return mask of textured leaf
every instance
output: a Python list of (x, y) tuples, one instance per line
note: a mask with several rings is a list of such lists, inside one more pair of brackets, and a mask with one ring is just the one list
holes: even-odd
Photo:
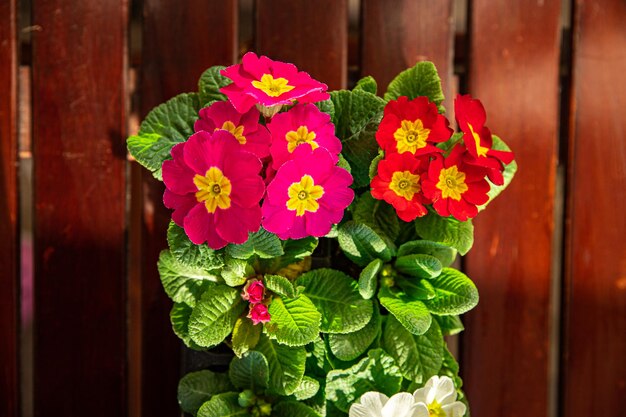
[(284, 277), (279, 275), (275, 275), (265, 274), (264, 277), (264, 283), (266, 288), (274, 293), (279, 295), (283, 297), (292, 298), (296, 297), (296, 292), (291, 281)]
[(272, 406), (272, 417), (320, 417), (320, 414), (308, 406), (304, 404), (298, 402), (292, 401), (284, 401), (279, 403)]
[(236, 320), (232, 334), (232, 348), (234, 353), (239, 357), (248, 351), (254, 349), (259, 340), (263, 326), (259, 324), (255, 326), (252, 321), (246, 317), (241, 317)]
[(427, 279), (422, 279), (411, 277), (405, 277), (401, 276), (396, 278), (396, 283), (404, 292), (409, 298), (417, 300), (426, 300), (434, 298), (436, 295), (435, 289)]
[(237, 287), (243, 285), (246, 281), (248, 277), (253, 276), (255, 272), (252, 266), (247, 263), (249, 262), (242, 260), (230, 258), (226, 260), (225, 265), (220, 274), (228, 286)]
[(248, 240), (245, 243), (238, 245), (231, 244), (226, 247), (226, 253), (230, 256), (237, 259), (247, 259), (257, 254), (261, 258), (275, 258), (284, 254), (280, 239), (275, 235), (262, 228), (257, 233), (250, 233)]
[(196, 305), (196, 300), (211, 286), (216, 285), (217, 277), (202, 268), (187, 266), (178, 262), (168, 249), (161, 252), (157, 266), (163, 287), (167, 295), (175, 302), (180, 303), (185, 303), (192, 307)]
[(363, 393), (370, 391), (378, 391), (391, 396), (399, 391), (402, 380), (402, 376), (394, 360), (381, 349), (370, 350), (367, 357), (363, 359), (357, 364), (346, 370), (334, 370), (329, 372), (327, 377), (326, 396), (338, 409), (347, 412), (351, 404), (358, 400)]
[(170, 149), (178, 143), (186, 141), (194, 132), (193, 126), (198, 117), (200, 106), (197, 93), (179, 95), (156, 107), (150, 112), (141, 124), (138, 134), (127, 139), (128, 151), (140, 164), (150, 170), (156, 178), (161, 179), (161, 167), (164, 161), (170, 158)]
[(204, 403), (200, 408), (196, 417), (249, 417), (250, 415), (246, 408), (241, 407), (238, 403), (238, 394), (234, 392), (229, 392), (227, 393), (219, 394), (212, 397), (210, 401)]
[(296, 390), (292, 395), (298, 400), (300, 401), (308, 399), (316, 395), (320, 388), (320, 383), (315, 379), (308, 376), (304, 376), (300, 384)]
[(193, 341), (199, 345), (205, 347), (212, 347), (218, 345), (230, 334), (237, 319), (247, 306), (243, 301), (238, 290), (232, 288), (224, 285), (216, 285), (209, 288), (197, 303), (192, 312), (189, 324), (189, 334)]
[(227, 375), (223, 373), (215, 373), (208, 370), (188, 373), (179, 381), (178, 388), (178, 403), (183, 411), (195, 415), (200, 407), (214, 395), (230, 391), (233, 387)]
[(464, 329), (463, 323), (458, 315), (441, 316), (437, 315), (432, 315), (438, 323), (444, 336), (454, 335), (459, 333), (463, 331)]
[(423, 239), (443, 243), (457, 249), (461, 255), (465, 255), (471, 248), (473, 244), (473, 236), (474, 228), (471, 219), (465, 222), (461, 222), (451, 217), (442, 217), (432, 211), (429, 214), (423, 217), (416, 218), (414, 222), (416, 231)]
[(233, 82), (220, 74), (220, 70), (226, 68), (222, 66), (214, 66), (207, 69), (201, 76), (198, 82), (199, 95), (200, 101), (203, 107), (215, 101), (224, 101), (227, 99), (225, 95), (219, 92), (219, 89)]
[(411, 100), (420, 96), (425, 96), (439, 107), (440, 111), (444, 110), (441, 104), (444, 100), (444, 96), (441, 85), (441, 81), (436, 68), (432, 62), (418, 62), (415, 66), (404, 71), (397, 75), (390, 83), (384, 96), (384, 100), (395, 100), (402, 96), (406, 96)]
[(399, 236), (400, 230), (400, 224), (394, 207), (381, 200), (374, 199), (369, 191), (359, 198), (355, 206), (353, 214), (353, 219), (357, 222), (366, 224), (388, 243), (390, 247), (394, 246), (393, 241)]
[(369, 168), (369, 174), (370, 182), (378, 173), (378, 165), (380, 161), (384, 159), (384, 152), (380, 149), (379, 152), (375, 158), (372, 161)]
[(393, 251), (381, 237), (367, 225), (353, 221), (349, 221), (340, 226), (338, 233), (338, 240), (341, 248), (346, 256), (355, 263), (360, 266), (365, 266), (375, 259), (380, 259), (386, 262), (390, 261), (393, 255)]
[(170, 313), (170, 319), (174, 332), (185, 344), (188, 347), (195, 350), (202, 350), (202, 348), (192, 341), (189, 335), (188, 328), (189, 321), (193, 308), (184, 303), (174, 303), (174, 304)]
[(375, 79), (371, 76), (368, 76), (361, 78), (356, 84), (353, 90), (360, 89), (367, 92), (372, 94), (376, 94), (377, 92), (377, 83)]
[(240, 358), (234, 357), (230, 364), (228, 373), (230, 380), (235, 387), (242, 389), (250, 389), (255, 392), (262, 388), (267, 388), (269, 381), (269, 367), (266, 359), (260, 352), (254, 351), (249, 351)]
[(321, 317), (320, 313), (316, 307), (306, 295), (301, 294), (294, 298), (288, 298), (274, 297), (269, 307), (269, 313), (271, 317), (270, 322), (266, 323), (263, 330), (273, 339), (275, 339), (280, 343), (290, 346), (303, 346), (313, 341), (317, 336), (319, 332)]
[[(505, 166), (503, 174), (504, 180), (504, 184), (499, 186), (492, 183), (488, 180), (491, 188), (488, 193), (489, 199), (484, 205), (478, 206), (478, 210), (481, 211), (482, 210), (505, 189), (506, 189), (512, 180), (516, 173), (518, 168), (516, 161), (515, 160)], [(492, 149), (507, 151), (512, 151), (498, 136), (492, 135), (493, 143)]]
[(222, 268), (224, 264), (223, 256), (210, 248), (205, 244), (197, 245), (190, 241), (184, 230), (172, 221), (168, 227), (167, 238), (170, 251), (177, 261), (185, 265), (193, 267), (200, 267), (207, 270)]
[(304, 347), (291, 347), (279, 344), (271, 340), (266, 335), (262, 335), (255, 349), (263, 354), (268, 362), (270, 374), (269, 383), (269, 389), (274, 392), (280, 395), (290, 395), (296, 391), (302, 380), (304, 375), (306, 358), (306, 352)]
[(442, 270), (442, 263), (435, 257), (430, 255), (420, 254), (413, 254), (399, 257), (396, 259), (395, 266), (396, 270), (400, 272), (414, 277), (430, 279), (439, 275)]
[(403, 244), (398, 248), (397, 255), (399, 257), (414, 254), (424, 254), (436, 257), (441, 263), (443, 267), (450, 266), (456, 258), (457, 250), (447, 245), (427, 240), (413, 240), (415, 241), (410, 241)]
[(380, 332), (381, 326), (381, 319), (378, 307), (374, 307), (371, 321), (363, 328), (355, 332), (344, 334), (329, 334), (328, 339), (329, 345), (332, 352), (337, 358), (343, 361), (351, 361), (357, 358), (364, 353), (367, 349), (374, 341)]
[(464, 313), (470, 310), (478, 304), (479, 297), (477, 289), (473, 282), (464, 274), (459, 271), (452, 268), (444, 268), (442, 272), (438, 277), (431, 280), (431, 284), (435, 287), (436, 297), (430, 300), (425, 301), (426, 306), (432, 313), (442, 315), (456, 315)]
[(385, 307), (407, 330), (413, 334), (418, 335), (424, 334), (431, 325), (432, 318), (423, 301), (411, 299), (402, 293), (393, 293), (386, 287), (382, 287), (379, 292), (379, 298), (381, 305)]
[(382, 267), (383, 263), (380, 259), (376, 259), (371, 262), (361, 271), (358, 282), (359, 291), (362, 297), (366, 299), (371, 299), (376, 293), (377, 288), (378, 284), (378, 274)]
[(358, 285), (356, 281), (342, 272), (330, 269), (316, 269), (303, 275), (296, 280), (296, 284), (305, 287), (303, 293), (308, 296), (322, 315), (320, 328), (322, 332), (331, 333), (349, 333), (364, 328), (371, 319), (373, 309), (371, 300), (366, 300), (361, 297), (358, 290)]
[(328, 99), (329, 100), (326, 100), (314, 103), (320, 110), (321, 111), (330, 115), (331, 116), (331, 120), (334, 120), (335, 109), (332, 100)]
[(282, 241), (284, 255), (280, 257), (279, 262), (276, 268), (277, 270), (293, 263), (300, 261), (306, 257), (312, 255), (318, 245), (318, 239), (314, 237), (306, 237), (306, 238), (295, 240), (289, 239), (285, 241)]
[(387, 318), (383, 335), (383, 343), (386, 351), (394, 358), (404, 377), (412, 381), (423, 384), (428, 379), (439, 372), (442, 364), (444, 343), (442, 334), (436, 321), (433, 322), (427, 332), (422, 335), (414, 335), (406, 330), (393, 316)]

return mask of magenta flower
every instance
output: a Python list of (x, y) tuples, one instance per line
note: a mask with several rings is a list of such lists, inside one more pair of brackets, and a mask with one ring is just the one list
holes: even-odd
[(173, 159), (163, 162), (163, 178), (166, 188), (163, 199), (165, 206), (174, 210), (172, 218), (177, 225), (183, 227), (190, 240), (197, 245), (206, 242), (212, 249), (220, 249), (228, 243), (242, 244), (248, 239), (248, 233), (258, 231), (261, 220), (261, 210), (259, 204), (265, 189), (263, 181), (259, 174), (262, 167), (261, 161), (251, 153), (244, 151), (232, 134), (222, 130), (212, 133), (201, 131), (191, 136), (188, 141), (177, 145), (170, 151)]
[(222, 75), (233, 80), (233, 83), (220, 89), (229, 99), (239, 112), (244, 113), (257, 104), (261, 105), (261, 111), (267, 116), (274, 115), (284, 104), (291, 104), (296, 100), (302, 103), (321, 101), (329, 98), (326, 85), (315, 80), (306, 72), (300, 71), (292, 64), (272, 60), (265, 56), (258, 57), (254, 52), (248, 52), (243, 56), (242, 64), (233, 65), (221, 71)]
[(277, 234), (280, 239), (298, 239), (310, 236), (322, 237), (328, 233), (333, 225), (340, 222), (346, 209), (354, 198), (354, 192), (349, 187), (354, 179), (345, 169), (335, 166), (332, 156), (325, 149), (319, 148), (312, 150), (310, 146), (299, 146), (294, 152), (294, 158), (281, 166), (272, 182), (267, 189), (267, 195), (263, 204), (264, 229)]
[(320, 147), (328, 150), (332, 157), (335, 164), (338, 160), (338, 155), (341, 151), (342, 147), (340, 140), (334, 134), (334, 126), (330, 121), (330, 115), (322, 112), (313, 104), (298, 104), (286, 112), (278, 114), (272, 118), (271, 122), (267, 126), (271, 133), (272, 141), (270, 151), (273, 159), (272, 163), (273, 169), (278, 169), (285, 162), (292, 159), (293, 153), (298, 146), (307, 142), (314, 150)]
[(254, 325), (261, 323), (269, 322), (271, 318), (270, 314), (269, 314), (267, 306), (259, 303), (260, 304), (250, 304), (249, 313), (247, 317), (251, 319)]
[(264, 292), (265, 288), (263, 282), (260, 280), (250, 280), (244, 287), (242, 294), (243, 299), (248, 301), (252, 304), (256, 304), (261, 302), (264, 297)]
[(238, 141), (242, 145), (243, 149), (254, 154), (259, 158), (263, 158), (269, 155), (269, 148), (271, 137), (268, 131), (263, 125), (259, 124), (260, 113), (256, 108), (252, 108), (244, 114), (239, 113), (230, 102), (218, 102), (200, 110), (199, 114), (200, 118), (195, 122), (194, 129), (197, 132), (202, 130), (212, 133), (216, 130), (222, 129), (230, 132)]

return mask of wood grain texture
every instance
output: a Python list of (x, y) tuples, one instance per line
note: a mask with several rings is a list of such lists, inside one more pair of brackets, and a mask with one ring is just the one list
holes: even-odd
[[(183, 8), (179, 2), (160, 0), (144, 0), (143, 41), (138, 94), (140, 98), (140, 114), (142, 118), (155, 106), (178, 94), (197, 90), (197, 81), (204, 70), (213, 65), (232, 65), (237, 58), (237, 0), (195, 0), (187, 2)], [(178, 415), (179, 408), (176, 398), (176, 391), (181, 372), (180, 351), (182, 344), (172, 331), (169, 315), (172, 305), (161, 285), (156, 265), (160, 251), (167, 248), (166, 232), (172, 213), (163, 206), (162, 199), (164, 189), (162, 183), (154, 179), (149, 172), (142, 170), (143, 194), (134, 194), (133, 198), (143, 198), (143, 209), (141, 257), (135, 261), (141, 263), (141, 313), (142, 325), (141, 386), (140, 415), (154, 417)]]
[(35, 274), (34, 416), (127, 416), (126, 371), (126, 299), (125, 212), (126, 60), (127, 0), (111, 1), (33, 0), (33, 25), (40, 25), (41, 31), (33, 33), (33, 106)]
[(520, 169), (509, 189), (475, 219), (476, 232), (474, 249), (465, 257), (466, 272), (475, 280), (481, 296), (480, 305), (465, 317), (466, 329), (463, 338), (463, 376), (473, 415), (484, 417), (501, 417), (544, 416), (548, 414), (549, 402), (550, 297), (551, 267), (553, 252), (555, 175), (557, 158), (559, 33), (560, 2), (474, 0), (471, 9), (471, 59), (469, 77), (469, 92), (483, 102), (487, 112), (487, 125), (507, 142), (515, 152)]
[(17, 97), (17, 55), (16, 32), (16, 4), (14, 0), (0, 2), (0, 92), (0, 164), (0, 340), (0, 415), (8, 417), (18, 416), (19, 410), (18, 345), (19, 341), (18, 324), (18, 290), (19, 286), (18, 263), (18, 221), (17, 174), (17, 121), (16, 117)]
[(348, 0), (257, 0), (256, 52), (277, 60), (294, 63), (299, 69), (309, 72), (312, 77), (328, 85), (330, 90), (345, 88), (347, 84), (348, 28)]
[(452, 0), (362, 0), (361, 60), (362, 64), (361, 72), (362, 76), (371, 75), (377, 80), (380, 94), (384, 93), (388, 84), (397, 74), (421, 61), (432, 61), (436, 66), (442, 80), (446, 100), (444, 104), (448, 110), (452, 110), (453, 34)]
[(626, 394), (626, 246), (624, 242), (626, 202), (624, 194), (626, 190), (626, 123), (623, 114), (626, 103), (626, 82), (623, 75), (626, 70), (626, 28), (622, 22), (626, 13), (626, 4), (621, 0), (597, 1), (580, 1), (576, 2), (577, 10), (574, 31), (574, 57), (570, 145), (568, 230), (566, 235), (567, 247), (565, 312), (567, 325), (563, 346), (565, 353), (563, 364), (563, 415), (574, 417), (594, 415), (619, 416), (625, 413), (624, 398)]

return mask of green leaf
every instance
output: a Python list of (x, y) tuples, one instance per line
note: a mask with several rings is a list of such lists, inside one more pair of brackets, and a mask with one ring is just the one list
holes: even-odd
[(241, 357), (245, 353), (254, 348), (258, 342), (262, 331), (262, 325), (254, 325), (252, 321), (246, 317), (241, 317), (236, 320), (232, 334), (232, 348), (234, 353), (239, 357)]
[(226, 247), (226, 254), (237, 259), (247, 259), (257, 254), (261, 258), (275, 258), (284, 254), (280, 239), (276, 235), (261, 228), (257, 233), (250, 233), (248, 240), (245, 243), (238, 245), (231, 244)]
[(251, 417), (246, 408), (241, 407), (238, 403), (238, 393), (232, 392), (219, 394), (212, 397), (210, 401), (205, 402), (198, 411), (197, 417)]
[(432, 241), (444, 243), (457, 249), (461, 255), (465, 255), (471, 248), (473, 244), (473, 236), (474, 228), (471, 219), (465, 222), (461, 222), (451, 217), (442, 217), (432, 211), (429, 214), (423, 217), (416, 218), (414, 222), (417, 233), (424, 239)]
[(360, 273), (358, 282), (359, 292), (363, 298), (367, 299), (371, 299), (376, 292), (378, 284), (378, 274), (382, 267), (383, 263), (380, 259), (375, 259), (366, 266)]
[(174, 303), (174, 304), (170, 313), (170, 319), (174, 332), (185, 344), (188, 347), (195, 350), (202, 350), (202, 347), (198, 346), (195, 342), (193, 342), (189, 336), (188, 329), (189, 320), (193, 309), (188, 305), (184, 303)]
[(440, 105), (444, 101), (444, 96), (441, 85), (441, 81), (436, 68), (432, 62), (424, 61), (426, 62), (418, 62), (415, 66), (404, 71), (397, 75), (390, 83), (387, 88), (387, 91), (384, 95), (384, 99), (388, 101), (397, 99), (401, 96), (406, 96), (411, 100), (420, 96), (426, 96), (430, 101), (435, 103), (441, 111), (444, 107)]
[(434, 298), (436, 294), (435, 290), (431, 283), (426, 279), (422, 279), (411, 277), (406, 277), (400, 276), (396, 278), (396, 285), (400, 287), (409, 298), (420, 300), (426, 300)]
[(378, 173), (378, 165), (380, 161), (384, 159), (384, 152), (380, 149), (378, 154), (372, 161), (369, 168), (369, 174), (370, 182)]
[(248, 261), (230, 258), (226, 260), (225, 265), (220, 274), (228, 286), (237, 287), (243, 285), (247, 280), (247, 278), (255, 274), (253, 267), (246, 262)]
[(228, 373), (230, 380), (234, 386), (240, 389), (250, 389), (255, 392), (259, 391), (262, 388), (267, 388), (269, 381), (269, 367), (266, 359), (260, 352), (254, 351), (249, 351), (240, 358), (237, 357), (233, 358), (230, 364)]
[(395, 267), (397, 271), (414, 277), (430, 279), (439, 275), (442, 270), (442, 263), (435, 257), (430, 255), (420, 254), (414, 254), (398, 257), (395, 262)]
[[(512, 180), (516, 173), (518, 168), (516, 161), (515, 160), (505, 166), (503, 174), (504, 180), (504, 184), (499, 186), (492, 183), (488, 180), (491, 188), (488, 193), (489, 199), (485, 204), (478, 206), (478, 210), (481, 211), (494, 199), (505, 189), (506, 189)], [(511, 150), (502, 139), (492, 134), (493, 143), (492, 148), (496, 150), (511, 151)]]
[(398, 248), (397, 256), (400, 257), (415, 254), (422, 254), (434, 256), (440, 261), (443, 267), (450, 266), (456, 258), (457, 250), (447, 245), (427, 240), (413, 240), (415, 241), (410, 241), (403, 244)]
[(166, 293), (174, 302), (181, 303), (185, 303), (192, 307), (195, 306), (196, 302), (209, 287), (216, 285), (217, 277), (201, 268), (187, 266), (182, 264), (176, 260), (169, 250), (165, 250), (161, 252), (157, 266), (163, 287)]
[(374, 199), (369, 191), (363, 194), (358, 200), (354, 208), (353, 218), (356, 222), (365, 224), (377, 233), (381, 237), (386, 240), (388, 246), (393, 247), (393, 241), (399, 236), (400, 230), (400, 224), (394, 207), (381, 200)]
[(223, 87), (231, 83), (231, 80), (221, 75), (220, 71), (226, 67), (220, 66), (214, 66), (207, 69), (201, 76), (198, 82), (199, 98), (203, 107), (215, 101), (225, 101), (227, 97), (218, 90)]
[(341, 248), (346, 256), (355, 263), (360, 266), (365, 266), (375, 259), (380, 259), (386, 262), (390, 261), (393, 255), (393, 251), (384, 240), (373, 230), (365, 224), (349, 221), (339, 227), (338, 234), (338, 240)]
[(233, 387), (230, 382), (227, 375), (222, 373), (215, 373), (208, 370), (188, 373), (179, 381), (178, 388), (178, 403), (183, 411), (195, 415), (200, 407), (214, 395), (230, 391)]
[(367, 92), (372, 94), (376, 94), (377, 92), (377, 83), (373, 77), (371, 76), (367, 76), (362, 78), (357, 82), (355, 88), (354, 86), (354, 90), (360, 89)]
[(319, 240), (314, 237), (306, 237), (306, 238), (295, 240), (289, 239), (285, 241), (282, 241), (284, 255), (280, 259), (280, 263), (276, 269), (282, 268), (293, 263), (298, 262), (308, 256), (311, 256), (317, 247)]
[(255, 349), (263, 354), (267, 360), (269, 367), (270, 374), (269, 385), (270, 390), (280, 395), (290, 395), (296, 391), (302, 380), (304, 375), (306, 358), (306, 352), (304, 347), (291, 347), (279, 344), (271, 340), (266, 335), (262, 335)]
[(368, 324), (363, 328), (355, 332), (346, 334), (329, 334), (328, 339), (329, 345), (332, 352), (337, 358), (343, 361), (351, 361), (361, 356), (374, 341), (380, 332), (381, 326), (381, 319), (379, 310), (376, 306), (373, 310), (372, 317)]
[(363, 393), (370, 391), (376, 391), (391, 396), (400, 390), (402, 376), (394, 360), (381, 349), (375, 349), (368, 352), (368, 356), (355, 365), (348, 369), (330, 371), (327, 376), (326, 397), (340, 410), (347, 412), (351, 404), (360, 398)]
[(442, 334), (437, 323), (433, 322), (427, 332), (422, 335), (415, 335), (407, 331), (393, 316), (389, 316), (386, 321), (385, 328), (383, 334), (383, 343), (386, 351), (394, 358), (404, 377), (412, 381), (423, 384), (432, 376), (437, 374), (441, 367), (443, 360), (443, 351), (444, 343)]
[(335, 109), (332, 100), (328, 99), (329, 100), (326, 100), (314, 103), (320, 110), (321, 111), (330, 115), (331, 116), (331, 120), (334, 120)]
[(430, 300), (425, 301), (426, 306), (432, 313), (442, 315), (456, 315), (464, 313), (470, 310), (478, 304), (479, 296), (477, 289), (473, 282), (464, 274), (459, 271), (452, 268), (444, 268), (441, 274), (436, 278), (430, 281), (435, 289), (436, 297)]
[(440, 371), (440, 375), (445, 375), (453, 379), (457, 392), (463, 394), (461, 390), (463, 383), (462, 379), (459, 376), (459, 365), (454, 357), (447, 348), (444, 344), (443, 356), (443, 360), (442, 367)]
[(282, 297), (293, 298), (297, 295), (294, 287), (292, 283), (286, 278), (282, 276), (278, 275), (264, 274), (264, 281), (265, 287), (269, 290)]
[(194, 132), (193, 126), (198, 117), (200, 106), (197, 93), (179, 95), (156, 107), (150, 112), (141, 124), (138, 135), (132, 136), (127, 139), (128, 151), (140, 164), (150, 170), (156, 178), (161, 179), (161, 167), (164, 161), (170, 158), (170, 151), (173, 146), (187, 140)]
[(192, 312), (189, 324), (189, 334), (193, 341), (199, 345), (205, 347), (212, 347), (218, 345), (230, 334), (237, 319), (245, 309), (247, 305), (243, 301), (238, 290), (224, 285), (214, 285), (205, 292), (197, 303)]
[(304, 404), (298, 402), (292, 401), (284, 401), (279, 403), (272, 406), (272, 417), (321, 417), (316, 411)]
[(370, 181), (369, 176), (369, 167), (372, 160), (377, 156), (379, 148), (375, 138), (375, 134), (382, 116), (385, 103), (382, 99), (373, 94), (362, 89), (357, 89), (353, 91), (343, 90), (330, 92), (335, 112), (332, 121), (335, 125), (336, 134), (343, 144), (342, 154), (350, 165), (354, 181), (354, 187), (358, 188), (368, 186)]
[(306, 295), (301, 294), (294, 298), (288, 298), (274, 297), (269, 307), (269, 313), (271, 317), (270, 322), (266, 323), (264, 327), (265, 333), (280, 343), (290, 346), (303, 346), (313, 341), (318, 336), (321, 318), (321, 314), (316, 307)]
[(300, 401), (308, 399), (316, 395), (320, 388), (320, 383), (315, 379), (305, 375), (302, 380), (296, 391), (292, 394), (296, 399)]
[(296, 279), (296, 285), (305, 286), (303, 293), (308, 296), (322, 315), (320, 328), (322, 332), (331, 333), (349, 333), (362, 329), (370, 320), (373, 312), (372, 301), (363, 299), (359, 294), (357, 281), (345, 274), (335, 270), (322, 268), (310, 271)]
[(395, 293), (386, 287), (382, 287), (379, 292), (379, 298), (381, 305), (385, 307), (407, 330), (413, 334), (418, 335), (424, 334), (431, 325), (432, 318), (423, 301), (411, 299), (402, 293)]
[(205, 244), (197, 245), (190, 241), (184, 230), (172, 221), (169, 225), (167, 232), (167, 239), (170, 251), (177, 261), (185, 265), (193, 267), (201, 267), (208, 270), (222, 268), (224, 264), (223, 256), (210, 248)]
[(441, 316), (437, 315), (432, 315), (438, 323), (444, 336), (448, 336), (457, 334), (463, 331), (464, 329), (463, 323), (458, 315)]

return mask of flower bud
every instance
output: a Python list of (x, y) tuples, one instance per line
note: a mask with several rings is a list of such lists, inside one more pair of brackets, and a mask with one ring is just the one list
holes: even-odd
[(271, 318), (267, 307), (263, 304), (251, 304), (249, 314), (246, 316), (251, 319), (254, 325), (263, 322), (269, 322)]
[(250, 280), (245, 286), (242, 293), (242, 298), (248, 301), (252, 304), (258, 304), (263, 300), (264, 296), (264, 290), (265, 288), (263, 282), (260, 280)]

